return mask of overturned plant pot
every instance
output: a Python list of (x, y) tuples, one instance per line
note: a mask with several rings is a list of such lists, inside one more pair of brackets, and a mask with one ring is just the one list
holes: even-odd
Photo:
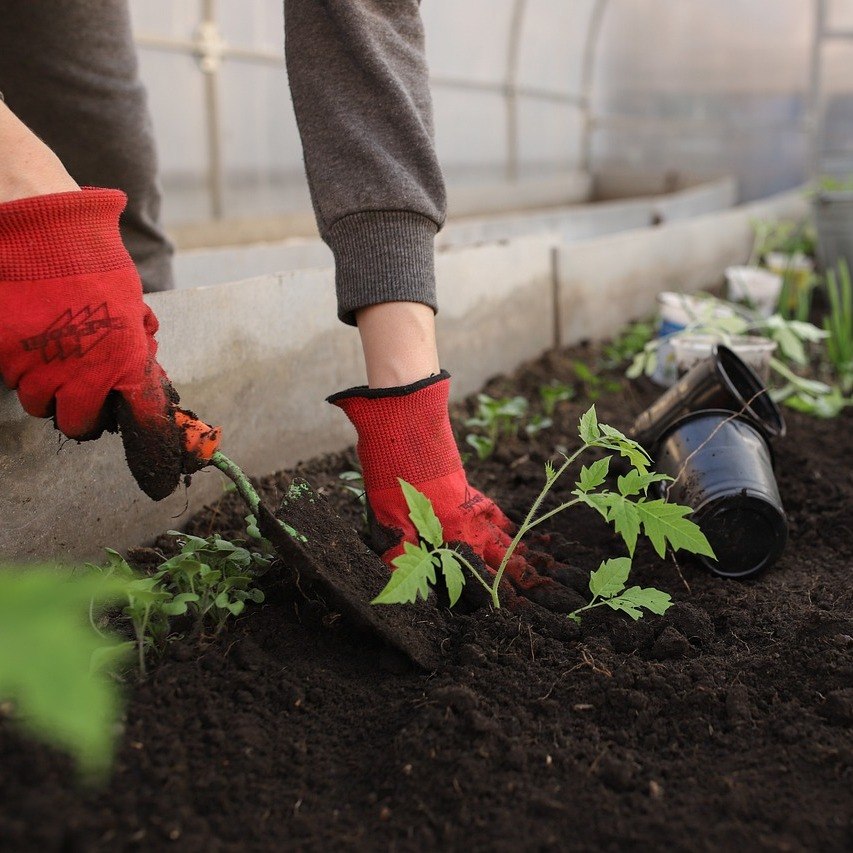
[(771, 438), (785, 435), (785, 423), (781, 412), (754, 371), (728, 347), (718, 344), (712, 348), (711, 357), (700, 362), (696, 365), (635, 419), (631, 432), (632, 437), (652, 453), (666, 430), (680, 418), (693, 412), (711, 409), (721, 409), (742, 414), (756, 424), (763, 433)]
[(765, 437), (750, 419), (726, 410), (709, 410), (691, 413), (676, 421), (661, 437), (656, 460), (656, 470), (673, 478), (666, 488), (668, 501), (693, 508), (693, 517), (712, 546), (717, 560), (702, 556), (701, 561), (717, 575), (729, 578), (748, 578), (771, 566), (780, 556), (787, 540), (788, 526), (774, 474), (772, 450)]

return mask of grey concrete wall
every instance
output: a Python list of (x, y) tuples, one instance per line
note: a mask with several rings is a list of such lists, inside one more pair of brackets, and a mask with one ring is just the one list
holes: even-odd
[[(802, 213), (806, 205), (799, 195), (786, 195), (764, 203), (677, 223), (563, 245), (551, 234), (441, 252), (437, 263), (440, 297), (439, 331), (444, 363), (454, 374), (455, 396), (474, 391), (487, 376), (510, 369), (552, 345), (558, 329), (564, 343), (614, 332), (623, 322), (652, 308), (655, 294), (663, 288), (695, 289), (718, 281), (726, 265), (744, 260), (748, 252), (751, 217)], [(161, 320), (161, 358), (187, 405), (225, 429), (224, 450), (251, 473), (261, 475), (353, 442), (353, 434), (343, 414), (323, 402), (329, 393), (363, 381), (357, 332), (336, 322), (331, 269), (266, 275), (245, 281), (150, 296), (149, 301)], [(86, 444), (62, 443), (49, 423), (24, 416), (13, 394), (0, 391), (0, 559), (76, 558), (97, 556), (103, 545), (120, 548), (147, 541), (222, 493), (222, 480), (217, 472), (200, 472), (190, 488), (157, 505), (144, 498), (126, 470), (117, 437)]]
[(649, 315), (655, 311), (657, 294), (666, 289), (687, 292), (711, 287), (722, 282), (726, 266), (746, 262), (753, 243), (752, 220), (764, 218), (799, 218), (807, 214), (807, 205), (803, 193), (793, 192), (776, 196), (769, 200), (661, 226), (606, 236), (558, 248), (556, 253), (558, 321), (561, 343), (570, 344), (585, 338), (598, 339), (614, 335), (627, 321)]
[[(514, 196), (508, 197), (504, 188), (502, 198), (504, 212), (483, 215), (484, 200), (481, 187), (477, 199), (481, 215), (462, 215), (465, 205), (457, 204), (456, 214), (439, 234), (437, 244), (439, 250), (549, 233), (568, 243), (591, 237), (645, 227), (655, 222), (671, 222), (729, 208), (734, 204), (738, 189), (732, 179), (726, 178), (662, 192), (662, 178), (655, 182), (648, 176), (644, 194), (631, 198), (612, 199), (591, 204), (565, 204), (562, 183), (556, 186), (546, 206), (541, 200), (547, 193), (536, 183), (527, 182), (519, 185)], [(331, 252), (319, 238), (312, 239), (303, 237), (268, 243), (200, 249), (178, 252), (175, 261), (175, 277), (179, 288), (195, 287), (242, 279), (264, 274), (271, 270), (285, 271), (312, 268), (328, 268), (334, 263)], [(522, 207), (533, 198), (541, 199), (538, 210), (505, 209)], [(473, 197), (467, 203), (469, 207), (475, 206)]]

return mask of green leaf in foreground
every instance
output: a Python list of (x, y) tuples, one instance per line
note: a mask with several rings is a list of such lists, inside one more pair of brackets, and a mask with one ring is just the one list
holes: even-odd
[(443, 532), (441, 524), (434, 511), (431, 501), (413, 486), (402, 479), (398, 479), (409, 510), (409, 516), (421, 539), (437, 548), (441, 546), (443, 538)]
[(601, 563), (600, 568), (590, 574), (589, 588), (593, 596), (609, 598), (623, 590), (631, 569), (631, 561), (626, 556), (607, 560)]
[(579, 435), (582, 441), (586, 444), (594, 444), (601, 435), (596, 412), (595, 405), (592, 405), (582, 416), (579, 423)]
[(27, 733), (71, 754), (82, 772), (88, 775), (101, 774), (109, 768), (113, 753), (114, 725), (120, 711), (120, 702), (115, 683), (104, 670), (105, 664), (115, 664), (131, 647), (114, 636), (99, 635), (89, 623), (87, 614), (92, 603), (100, 604), (117, 599), (125, 590), (125, 581), (98, 577), (70, 578), (69, 573), (50, 567), (28, 567), (24, 570), (0, 569), (0, 700), (12, 702), (14, 721)]
[(643, 608), (662, 616), (672, 604), (669, 594), (653, 588), (643, 588), (636, 586), (625, 589), (631, 568), (631, 561), (627, 556), (603, 561), (598, 569), (590, 574), (589, 587), (593, 597), (590, 603), (569, 614), (569, 618), (579, 624), (580, 620), (580, 613), (604, 605), (621, 612), (636, 620), (643, 617)]
[(449, 551), (443, 550), (440, 554), (440, 564), (447, 588), (449, 600), (449, 606), (453, 607), (459, 599), (465, 583), (465, 577), (458, 559)]
[[(641, 531), (648, 537), (659, 556), (665, 556), (667, 544), (674, 550), (685, 550), (691, 553), (715, 557), (710, 544), (698, 525), (685, 517), (692, 511), (689, 507), (668, 503), (662, 499), (648, 500), (641, 496), (635, 500), (630, 496), (609, 492), (584, 494), (575, 489), (575, 494), (585, 503), (598, 511), (606, 520), (614, 525), (615, 531), (622, 537), (632, 557)], [(631, 492), (644, 478), (666, 479), (656, 474), (648, 474), (630, 478), (627, 482), (621, 482), (619, 487)]]
[[(636, 608), (643, 607), (658, 615), (663, 615), (671, 605), (671, 598), (669, 594), (654, 588), (642, 588), (638, 586), (633, 586), (623, 592), (615, 599), (608, 601), (608, 605), (612, 607), (615, 600)], [(624, 606), (619, 608), (624, 609)]]
[(689, 507), (668, 503), (661, 499), (648, 501), (641, 501), (636, 504), (637, 513), (643, 526), (644, 533), (648, 537), (659, 556), (664, 557), (667, 543), (674, 550), (682, 549), (689, 552), (714, 558), (715, 555), (707, 539), (698, 526), (684, 516), (692, 511)]
[(608, 456), (594, 462), (589, 466), (583, 466), (580, 471), (578, 480), (576, 484), (577, 488), (580, 492), (587, 493), (593, 490), (604, 483), (607, 476), (611, 457)]
[(420, 545), (416, 546), (404, 541), (404, 552), (393, 560), (394, 569), (388, 583), (371, 603), (376, 604), (391, 604), (414, 603), (419, 596), (426, 600), (429, 593), (429, 585), (435, 583), (436, 579), (433, 553), (425, 547)]

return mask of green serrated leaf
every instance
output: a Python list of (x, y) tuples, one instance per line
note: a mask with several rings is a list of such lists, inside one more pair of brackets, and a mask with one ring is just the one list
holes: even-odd
[(642, 447), (634, 440), (629, 438), (617, 429), (605, 424), (600, 425), (601, 437), (594, 445), (616, 451), (627, 458), (633, 467), (643, 472), (647, 471), (651, 463), (650, 457)]
[(416, 546), (408, 542), (404, 542), (404, 553), (392, 560), (395, 568), (387, 584), (371, 603), (376, 604), (393, 604), (414, 603), (419, 596), (425, 600), (428, 596), (430, 583), (435, 583), (435, 567), (433, 559), (433, 553), (423, 546)]
[(441, 568), (445, 581), (448, 593), (450, 608), (458, 601), (466, 581), (461, 565), (455, 556), (451, 552), (443, 551), (439, 555)]
[(545, 462), (545, 471), (546, 483), (551, 483), (554, 479), (556, 475), (556, 471), (552, 463), (549, 460)]
[(616, 595), (623, 590), (631, 569), (631, 560), (626, 557), (619, 557), (603, 561), (598, 569), (590, 574), (589, 589), (594, 596), (609, 599)]
[(653, 588), (642, 588), (638, 586), (634, 586), (625, 590), (619, 597), (629, 602), (638, 607), (642, 607), (658, 615), (664, 615), (672, 604), (670, 594)]
[(596, 510), (607, 521), (611, 500), (609, 492), (601, 493), (593, 493), (586, 494), (576, 488), (573, 492), (582, 502)]
[(628, 615), (635, 621), (641, 618), (643, 614), (632, 602), (626, 600), (621, 597), (616, 597), (606, 601), (606, 604), (614, 610), (625, 612)]
[(696, 524), (685, 517), (692, 511), (689, 507), (668, 503), (661, 499), (648, 501), (641, 501), (636, 504), (636, 510), (643, 527), (643, 531), (649, 539), (659, 556), (665, 556), (667, 543), (675, 550), (684, 550), (695, 554), (715, 557), (708, 540)]
[(441, 546), (443, 539), (443, 530), (440, 522), (435, 514), (431, 501), (413, 486), (402, 479), (398, 479), (404, 495), (409, 511), (409, 516), (419, 535), (422, 539), (437, 548)]
[(583, 466), (580, 471), (579, 478), (576, 484), (577, 488), (580, 492), (587, 493), (592, 491), (604, 482), (609, 471), (610, 457), (605, 457), (596, 461), (589, 466)]
[(593, 444), (598, 440), (601, 434), (594, 404), (582, 416), (579, 423), (579, 435), (582, 441), (586, 444)]
[(617, 481), (617, 486), (620, 494), (626, 497), (641, 494), (645, 494), (649, 486), (653, 483), (672, 479), (671, 477), (653, 472), (644, 472), (633, 468), (628, 474), (619, 477)]
[(633, 501), (613, 492), (603, 492), (583, 496), (584, 502), (598, 510), (607, 521), (614, 524), (615, 531), (622, 537), (629, 551), (629, 555), (633, 556), (641, 525), (636, 505)]

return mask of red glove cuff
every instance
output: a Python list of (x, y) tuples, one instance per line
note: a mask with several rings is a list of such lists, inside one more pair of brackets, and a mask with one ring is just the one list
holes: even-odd
[(126, 196), (121, 190), (85, 188), (79, 191), (52, 194), (16, 200), (0, 204), (0, 281), (40, 281), (77, 275), (107, 272), (132, 266), (132, 262), (121, 240), (118, 224), (119, 217), (126, 204)]
[(423, 483), (462, 470), (462, 464), (448, 416), (449, 375), (445, 370), (437, 375), (400, 388), (372, 389), (365, 386), (350, 389), (331, 396), (327, 401), (343, 409), (356, 429), (359, 437), (357, 451), (362, 464), (365, 487), (368, 491), (391, 488), (398, 489), (397, 477), (414, 484)]

